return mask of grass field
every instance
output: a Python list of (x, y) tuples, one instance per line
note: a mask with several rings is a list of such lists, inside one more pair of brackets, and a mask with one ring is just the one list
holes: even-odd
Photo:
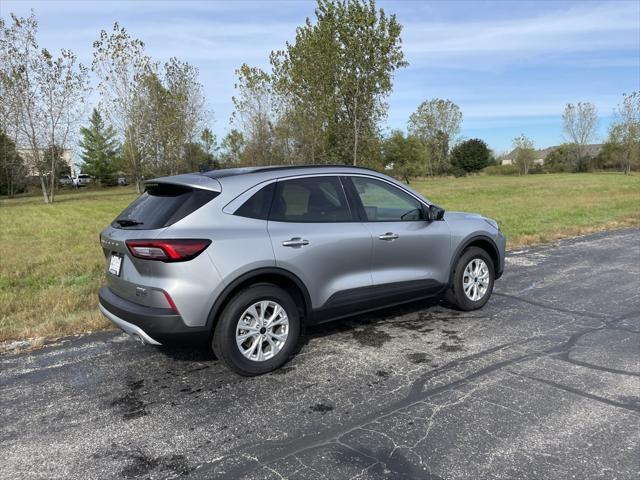
[[(103, 279), (104, 259), (98, 243), (98, 232), (135, 198), (134, 190), (127, 188), (60, 193), (54, 205), (43, 205), (39, 196), (0, 201), (0, 340), (54, 337), (103, 328), (109, 325), (98, 313), (96, 292)], [(556, 174), (521, 177), (472, 177), (456, 179), (432, 179), (412, 182), (411, 186), (448, 210), (476, 211), (498, 220), (508, 239), (509, 248), (600, 230), (640, 224), (640, 176), (626, 176), (619, 174)]]

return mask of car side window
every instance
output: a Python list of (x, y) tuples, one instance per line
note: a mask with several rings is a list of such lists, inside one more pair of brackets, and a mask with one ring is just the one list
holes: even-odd
[(352, 221), (351, 215), (339, 177), (322, 176), (278, 181), (269, 217), (271, 221), (319, 223)]
[(237, 209), (234, 214), (239, 216), (257, 219), (261, 219), (266, 220), (268, 216), (275, 188), (275, 182), (264, 187), (254, 194)]
[(353, 176), (352, 179), (354, 186), (363, 206), (367, 221), (372, 222), (415, 221), (419, 221), (424, 219), (422, 208), (422, 204), (412, 196), (389, 184), (378, 180), (367, 178)]

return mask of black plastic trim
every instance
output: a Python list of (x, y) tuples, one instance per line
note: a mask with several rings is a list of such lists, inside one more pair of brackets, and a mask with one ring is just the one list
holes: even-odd
[(301, 293), (304, 301), (303, 310), (306, 318), (308, 318), (311, 308), (311, 299), (308, 290), (302, 281), (294, 274), (287, 270), (276, 267), (263, 267), (244, 273), (228, 284), (217, 298), (207, 318), (207, 329), (211, 331), (215, 325), (216, 320), (222, 308), (233, 293), (240, 285), (252, 279), (267, 275), (278, 275), (286, 278), (291, 281), (297, 286)]
[(181, 316), (170, 308), (157, 308), (140, 305), (122, 298), (115, 294), (107, 287), (101, 287), (98, 293), (99, 302), (107, 311), (127, 322), (139, 327), (151, 337), (163, 343), (170, 341), (183, 339), (187, 340), (206, 339), (207, 327), (190, 327), (185, 324)]
[(351, 289), (338, 292), (331, 296), (323, 306), (313, 310), (308, 324), (316, 324), (397, 305), (427, 298), (440, 294), (446, 289), (446, 285), (432, 279), (399, 282)]
[(449, 281), (449, 285), (452, 285), (455, 266), (463, 251), (472, 243), (479, 240), (486, 241), (492, 246), (495, 255), (499, 260), (499, 265), (494, 265), (495, 273), (495, 280), (499, 279), (503, 272), (504, 268), (504, 263), (500, 256), (499, 250), (493, 239), (485, 235), (473, 235), (460, 244), (451, 258)]

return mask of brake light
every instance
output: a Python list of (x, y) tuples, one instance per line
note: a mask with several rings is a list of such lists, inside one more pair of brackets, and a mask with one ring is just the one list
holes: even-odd
[(175, 239), (173, 240), (127, 240), (126, 244), (131, 254), (137, 258), (167, 262), (177, 262), (189, 260), (195, 258), (207, 248), (210, 244), (212, 240), (204, 239)]

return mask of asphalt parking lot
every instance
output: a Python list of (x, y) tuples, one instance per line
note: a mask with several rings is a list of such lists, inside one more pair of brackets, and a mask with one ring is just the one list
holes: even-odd
[(33, 352), (0, 355), (0, 478), (98, 478), (395, 479), (568, 478), (637, 479), (640, 472), (640, 230), (634, 229), (587, 236), (509, 254), (505, 276), (497, 282), (494, 297), (483, 310), (469, 313), (458, 312), (436, 301), (413, 304), (310, 329), (297, 356), (277, 372), (256, 378), (243, 378), (231, 373), (205, 352), (144, 346), (119, 333), (105, 332), (70, 338)]

